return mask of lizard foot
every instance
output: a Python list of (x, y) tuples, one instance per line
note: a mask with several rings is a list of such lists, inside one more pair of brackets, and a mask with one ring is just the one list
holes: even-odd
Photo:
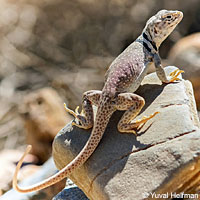
[(65, 110), (76, 118), (78, 118), (77, 115), (77, 111), (79, 107), (78, 105), (77, 108), (76, 107), (75, 112), (67, 107), (65, 103), (64, 102), (64, 106)]
[(82, 116), (83, 112), (82, 110), (81, 113), (78, 112), (79, 108), (79, 106), (76, 107), (75, 112), (67, 107), (65, 103), (64, 102), (64, 107), (66, 111), (70, 114), (74, 116), (75, 120), (77, 119), (79, 121), (77, 122), (78, 121), (74, 122), (73, 120), (72, 125), (72, 126), (76, 126), (83, 129), (87, 129), (91, 128), (91, 124), (86, 122), (86, 120), (84, 116), (83, 115)]
[(148, 120), (152, 118), (160, 112), (156, 112), (154, 113), (147, 117), (148, 116), (145, 116), (141, 119), (131, 123), (125, 124), (127, 123), (123, 124), (118, 124), (118, 128), (119, 132), (124, 133), (131, 133), (136, 135), (137, 137), (137, 133), (136, 130), (138, 130), (141, 126), (142, 125), (148, 121)]
[(135, 122), (138, 126), (139, 128), (140, 125), (145, 123), (159, 113), (160, 112), (156, 112), (154, 113), (147, 117), (148, 116), (144, 116), (142, 119), (138, 120)]
[[(65, 103), (64, 102), (64, 107), (66, 111), (70, 114), (74, 116), (75, 119), (80, 119), (78, 118), (79, 112), (78, 113), (79, 106), (76, 107), (75, 112), (67, 107)], [(81, 125), (78, 124), (74, 122), (72, 122), (72, 125), (74, 125), (80, 128), (81, 128)]]
[(172, 77), (169, 81), (169, 83), (171, 83), (177, 80), (179, 80), (181, 79), (177, 77), (182, 73), (184, 73), (184, 71), (179, 69), (178, 69), (174, 70), (174, 71), (170, 73), (171, 78)]

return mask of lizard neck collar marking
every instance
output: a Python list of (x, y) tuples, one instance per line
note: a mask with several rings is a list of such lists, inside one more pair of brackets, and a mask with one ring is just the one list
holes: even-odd
[(155, 51), (159, 51), (158, 50), (154, 42), (150, 39), (148, 37), (145, 32), (143, 32), (143, 36), (145, 39), (147, 41), (151, 44)]
[(151, 53), (151, 49), (147, 44), (147, 42), (146, 44), (143, 40), (143, 44), (146, 49)]
[(152, 47), (149, 47), (149, 46), (146, 40), (142, 39), (140, 37), (136, 39), (136, 42), (138, 42), (142, 44), (149, 53), (152, 53)]

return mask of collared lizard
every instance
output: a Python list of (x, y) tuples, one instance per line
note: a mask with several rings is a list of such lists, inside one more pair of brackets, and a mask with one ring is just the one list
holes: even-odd
[[(112, 114), (117, 110), (121, 110), (125, 111), (121, 119), (118, 124), (118, 131), (126, 133), (132, 133), (136, 134), (135, 130), (142, 124), (155, 116), (160, 112), (156, 112), (149, 116), (133, 122), (132, 120), (138, 115), (145, 103), (144, 99), (140, 96), (132, 93), (136, 91), (147, 72), (148, 67), (152, 64), (154, 64), (156, 69), (157, 75), (162, 82), (169, 83), (179, 80), (178, 75), (184, 71), (180, 70), (176, 70), (170, 74), (171, 78), (167, 77), (163, 68), (162, 69), (161, 60), (158, 51), (158, 49), (161, 44), (183, 18), (183, 13), (179, 11), (175, 11), (161, 10), (147, 21), (146, 25), (142, 32), (142, 34), (119, 55), (111, 64), (106, 74), (106, 80), (102, 91), (92, 90), (84, 93), (82, 103), (82, 111), (80, 115), (78, 112), (78, 106), (75, 112), (69, 109), (65, 106), (66, 110), (78, 120), (78, 123), (73, 122), (72, 125), (85, 129), (93, 128), (89, 139), (84, 147), (74, 160), (56, 174), (45, 180), (32, 186), (25, 188), (20, 188), (17, 183), (17, 175), (24, 158), (30, 150), (32, 146), (28, 146), (25, 153), (18, 163), (13, 180), (13, 186), (17, 191), (25, 193), (43, 189), (58, 182), (66, 177), (85, 162), (95, 150), (103, 135)], [(98, 106), (95, 122), (94, 120), (92, 104)]]

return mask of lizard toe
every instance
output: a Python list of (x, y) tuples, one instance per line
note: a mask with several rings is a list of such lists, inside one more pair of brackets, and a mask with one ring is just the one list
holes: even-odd
[(175, 70), (174, 71), (170, 73), (171, 79), (170, 78), (169, 83), (171, 83), (175, 81), (181, 80), (181, 79), (177, 77), (182, 73), (184, 73), (184, 71), (179, 69), (177, 69)]

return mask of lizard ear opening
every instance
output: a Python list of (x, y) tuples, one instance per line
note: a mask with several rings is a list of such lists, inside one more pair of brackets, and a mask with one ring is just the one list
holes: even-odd
[(155, 19), (155, 24), (158, 24), (162, 22), (162, 20), (161, 19), (157, 19), (156, 21)]

